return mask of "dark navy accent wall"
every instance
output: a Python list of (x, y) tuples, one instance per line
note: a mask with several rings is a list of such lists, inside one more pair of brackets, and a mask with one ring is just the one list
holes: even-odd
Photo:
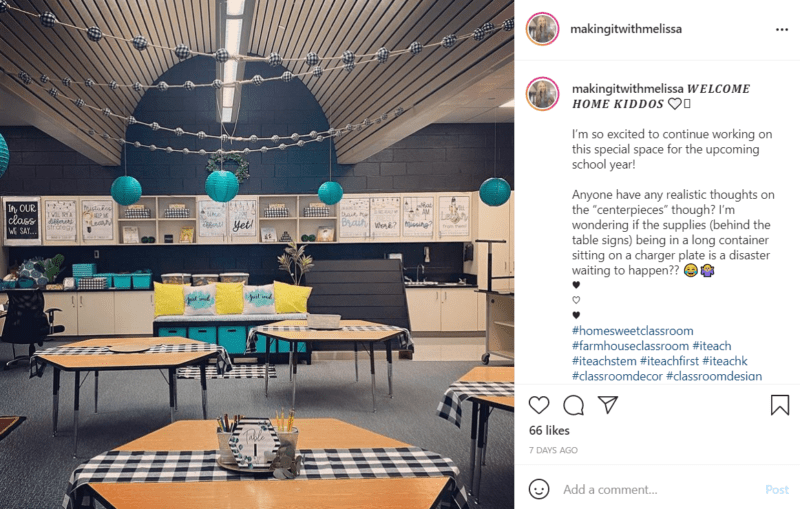
[[(425, 191), (475, 191), (496, 170), (513, 185), (513, 124), (432, 124), (356, 165), (338, 165), (333, 154), (333, 175), (347, 193)], [(108, 195), (112, 181), (123, 173), (121, 167), (102, 167), (33, 127), (0, 127), (10, 149), (10, 168), (0, 180), (0, 195)], [(275, 260), (282, 250), (282, 245), (228, 246), (118, 246), (101, 247), (100, 269), (111, 272), (150, 268), (156, 274), (168, 272), (216, 272), (238, 270), (250, 271), (256, 284), (280, 277)], [(329, 125), (323, 111), (303, 82), (296, 79), (290, 83), (276, 82), (243, 86), (238, 125), (226, 124), (230, 134), (266, 137), (328, 129)], [(241, 186), (240, 194), (291, 194), (314, 193), (328, 175), (329, 146), (326, 142), (249, 155), (251, 178)], [(198, 155), (166, 154), (128, 146), (128, 174), (138, 178), (146, 195), (204, 193), (207, 157)], [(214, 92), (210, 87), (188, 90), (147, 91), (133, 115), (142, 122), (157, 122), (162, 126), (219, 135)], [(412, 268), (423, 261), (421, 244), (345, 244), (309, 246), (310, 253), (320, 259), (354, 259), (381, 258), (388, 252), (403, 252), (406, 266)], [(138, 125), (129, 127), (127, 139), (149, 145), (212, 150), (219, 148), (218, 141), (175, 135)], [(425, 270), (430, 279), (451, 279), (461, 272), (462, 243), (430, 243), (432, 261)], [(215, 78), (213, 67), (204, 59), (192, 58), (175, 66), (157, 80), (173, 84), (186, 82), (209, 83)], [(9, 248), (9, 263), (62, 252), (67, 258), (67, 264), (93, 261), (95, 247), (23, 248)], [(252, 62), (246, 66), (246, 79), (258, 74), (266, 78), (280, 75), (285, 69)], [(273, 143), (269, 141), (254, 145), (237, 143), (228, 147), (256, 149)]]

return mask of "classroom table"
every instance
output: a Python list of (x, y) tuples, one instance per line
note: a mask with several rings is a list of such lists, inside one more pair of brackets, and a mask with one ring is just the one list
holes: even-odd
[[(180, 337), (137, 337), (133, 338), (99, 338), (76, 342), (39, 351), (31, 359), (32, 376), (40, 375), (44, 366), (50, 365), (54, 368), (53, 381), (53, 437), (57, 435), (60, 377), (61, 371), (75, 373), (74, 397), (73, 446), (73, 457), (77, 457), (79, 406), (81, 379), (81, 372), (94, 372), (95, 414), (97, 411), (99, 375), (100, 371), (167, 369), (171, 421), (175, 422), (175, 412), (177, 408), (177, 395), (176, 372), (177, 368), (190, 365), (198, 365), (201, 371), (202, 404), (203, 418), (207, 417), (207, 400), (205, 371), (208, 358), (219, 357), (229, 370), (230, 364), (227, 353), (223, 347)], [(170, 349), (194, 349), (198, 351), (179, 351), (167, 353), (111, 353), (106, 348), (123, 346), (138, 345)], [(86, 349), (86, 353), (82, 353), (80, 349)]]
[(476, 367), (460, 378), (447, 390), (437, 409), (439, 416), (448, 420), (460, 427), (461, 415), (461, 402), (468, 400), (472, 401), (470, 466), (469, 483), (470, 493), (479, 504), (481, 473), (482, 467), (485, 463), (486, 445), (488, 437), (488, 421), (490, 409), (500, 409), (514, 413), (514, 367)]
[[(269, 474), (247, 475), (227, 471), (216, 465), (215, 458), (218, 447), (215, 421), (178, 421), (84, 463), (73, 474), (64, 504), (65, 508), (72, 507), (72, 501), (87, 498), (98, 500), (105, 506), (120, 509), (147, 507), (169, 507), (173, 509), (218, 508), (291, 508), (339, 509), (345, 507), (372, 507), (390, 509), (429, 509), (441, 502), (466, 509), (466, 493), (457, 481), (458, 470), (451, 460), (384, 436), (335, 419), (298, 419), (293, 422), (299, 431), (298, 451), (307, 458), (315, 454), (346, 450), (354, 451), (381, 448), (379, 452), (391, 453), (396, 448), (421, 455), (432, 462), (414, 466), (415, 473), (350, 466), (347, 474), (339, 471), (340, 465), (328, 465), (340, 472), (336, 478), (316, 475), (313, 462), (306, 460), (297, 478), (292, 480), (276, 480)], [(168, 451), (179, 451), (184, 460), (179, 476), (159, 470), (158, 463), (135, 459), (155, 455), (154, 450), (163, 456)], [(125, 469), (109, 467), (111, 460), (126, 462), (113, 455), (127, 455), (134, 458)], [(147, 476), (133, 474), (137, 467), (139, 473), (148, 472)], [(103, 470), (104, 464), (110, 472), (107, 477)]]
[[(289, 359), (290, 377), (292, 384), (292, 410), (295, 406), (297, 373), (297, 343), (312, 341), (330, 343), (353, 343), (355, 354), (355, 375), (358, 382), (358, 365), (357, 353), (359, 344), (368, 343), (368, 349), (372, 382), (372, 390), (373, 412), (376, 412), (375, 391), (374, 343), (379, 342), (384, 342), (386, 349), (389, 394), (392, 398), (392, 346), (390, 340), (398, 336), (403, 336), (408, 340), (409, 334), (406, 329), (360, 320), (340, 320), (341, 329), (327, 330), (308, 329), (306, 320), (286, 320), (255, 328), (252, 338), (261, 335), (266, 336), (270, 342), (274, 339), (284, 340), (290, 343)], [(248, 342), (247, 351), (255, 351), (254, 339), (249, 338)], [(267, 345), (267, 364), (269, 364), (270, 345)]]

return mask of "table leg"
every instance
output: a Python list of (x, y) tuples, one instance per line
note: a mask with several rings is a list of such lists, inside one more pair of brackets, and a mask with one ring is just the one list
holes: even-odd
[(488, 428), (489, 416), (487, 411), (486, 421), (484, 425), (484, 430), (483, 441), (484, 445), (481, 460), (481, 465), (484, 466), (486, 465), (486, 455), (488, 447)]
[(175, 368), (169, 368), (168, 373), (169, 398), (170, 410), (170, 415), (171, 423), (175, 421), (175, 384)]
[(203, 419), (206, 420), (207, 418), (207, 388), (206, 369), (206, 365), (205, 361), (200, 364), (201, 387), (202, 395), (202, 409)]
[(54, 367), (53, 390), (53, 413), (52, 417), (53, 425), (53, 437), (57, 437), (57, 430), (59, 402), (60, 378), (60, 369)]
[(375, 374), (374, 353), (374, 342), (370, 340), (369, 345), (370, 365), (372, 384), (372, 393), (373, 409), (373, 413), (376, 412), (375, 390), (376, 382)]
[(76, 371), (75, 374), (74, 401), (74, 411), (73, 434), (73, 458), (77, 458), (78, 425), (79, 419), (79, 403), (80, 381), (80, 371)]
[(266, 341), (265, 374), (265, 398), (268, 397), (269, 377), (269, 371), (271, 355), (270, 352), (271, 352), (272, 338), (267, 337)]
[(99, 384), (99, 371), (95, 369), (94, 376), (95, 374), (94, 401), (94, 413), (98, 413), (98, 398), (99, 388), (98, 390)]
[[(292, 382), (293, 380), (293, 364), (294, 350), (293, 345), (290, 341), (289, 350), (289, 381)], [(278, 348), (276, 343), (276, 349)]]
[(295, 352), (296, 346), (296, 342), (290, 342), (290, 373), (294, 372), (293, 373), (294, 375), (292, 379), (292, 410), (296, 409), (295, 408), (296, 388), (296, 381), (297, 373), (296, 369), (297, 365), (297, 353)]
[(354, 349), (355, 369), (355, 379), (357, 383), (359, 378), (358, 375), (358, 343), (354, 341)]
[(470, 450), (470, 469), (468, 481), (468, 490), (471, 495), (473, 486), (473, 482), (475, 471), (475, 460), (476, 454), (478, 413), (479, 405), (475, 400), (472, 403), (470, 436), (471, 443)]
[(479, 499), (481, 476), (482, 471), (481, 459), (483, 455), (483, 451), (485, 446), (484, 441), (484, 436), (485, 426), (488, 419), (488, 405), (480, 405), (478, 424), (478, 440), (477, 455), (475, 465), (475, 477), (473, 483), (472, 493), (476, 503), (479, 504)]
[(387, 361), (388, 378), (389, 396), (391, 398), (393, 398), (392, 383), (392, 345), (390, 340), (385, 342), (386, 347)]

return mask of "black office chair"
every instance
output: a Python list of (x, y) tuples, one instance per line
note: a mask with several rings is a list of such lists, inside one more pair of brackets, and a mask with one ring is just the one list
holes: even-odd
[[(57, 308), (44, 309), (44, 296), (41, 289), (10, 289), (5, 291), (9, 299), (4, 313), (0, 314), (0, 317), (5, 317), (5, 323), (0, 341), (11, 344), (14, 358), (5, 364), (4, 370), (23, 361), (27, 363), (35, 351), (35, 344), (42, 346), (44, 341), (51, 335), (64, 332), (64, 326), (54, 324), (54, 313), (61, 310)], [(27, 356), (23, 355), (16, 356), (15, 344), (29, 344), (29, 351)]]

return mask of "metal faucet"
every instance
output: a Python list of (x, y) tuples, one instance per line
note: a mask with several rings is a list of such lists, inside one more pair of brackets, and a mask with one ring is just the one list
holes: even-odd
[(425, 270), (424, 265), (422, 264), (418, 264), (416, 270), (416, 282), (418, 283), (420, 282), (419, 278), (419, 274), (420, 268), (422, 269), (422, 273), (424, 276)]

